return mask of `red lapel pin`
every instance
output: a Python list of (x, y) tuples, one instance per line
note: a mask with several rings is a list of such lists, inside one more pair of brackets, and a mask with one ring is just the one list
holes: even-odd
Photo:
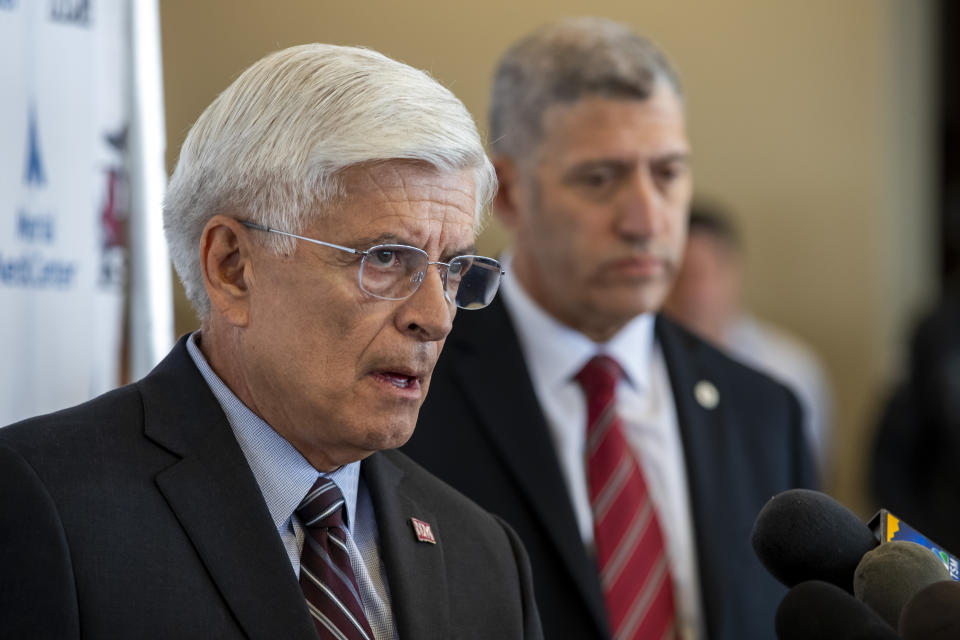
[(430, 524), (412, 516), (410, 519), (414, 529), (418, 541), (433, 544), (437, 543), (436, 539), (432, 531)]

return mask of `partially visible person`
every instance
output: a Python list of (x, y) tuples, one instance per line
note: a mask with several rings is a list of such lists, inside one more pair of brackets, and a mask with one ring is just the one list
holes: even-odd
[(870, 462), (869, 485), (877, 505), (888, 509), (955, 555), (960, 554), (960, 477), (957, 471), (957, 462), (960, 458), (960, 286), (947, 287), (941, 300), (914, 328), (909, 351), (910, 359), (904, 376), (892, 389), (881, 411)]
[(459, 317), (438, 364), (433, 386), (406, 452), (516, 528), (530, 554), (537, 601), (547, 638), (577, 638), (742, 640), (772, 636), (774, 613), (785, 590), (762, 567), (748, 542), (755, 516), (771, 496), (790, 487), (814, 485), (813, 465), (804, 444), (799, 403), (786, 387), (735, 361), (658, 313), (679, 266), (684, 246), (692, 180), (683, 95), (672, 67), (657, 47), (622, 24), (599, 18), (576, 18), (547, 25), (524, 37), (505, 53), (497, 68), (491, 99), (492, 152), (501, 183), (494, 207), (513, 235), (501, 296), (486, 309)]
[(459, 100), (429, 76), (370, 50), (315, 44), (275, 52), (251, 66), (204, 111), (187, 135), (165, 200), (165, 228), (175, 266), (201, 322), (146, 378), (73, 408), (0, 428), (0, 638), (218, 638), (336, 640), (541, 638), (527, 557), (513, 530), (394, 450), (410, 436), (456, 310), (483, 308), (497, 292), (501, 271), (497, 261), (473, 255), (478, 222), (497, 185), (471, 116)]
[(781, 328), (759, 319), (744, 308), (742, 294), (745, 272), (745, 256), (741, 234), (730, 217), (718, 208), (695, 203), (691, 209), (687, 244), (681, 269), (664, 306), (665, 312), (679, 322), (732, 354), (738, 359), (766, 373), (790, 387), (797, 395), (804, 410), (805, 431), (822, 476), (830, 467), (832, 435), (832, 393), (826, 370), (816, 353), (800, 339)]

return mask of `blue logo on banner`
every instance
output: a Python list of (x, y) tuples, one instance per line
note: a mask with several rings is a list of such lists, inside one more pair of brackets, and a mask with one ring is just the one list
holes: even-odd
[(83, 26), (89, 25), (90, 19), (90, 0), (51, 0), (50, 5), (50, 16), (51, 20), (56, 22), (73, 24)]
[(25, 175), (24, 179), (27, 185), (36, 186), (42, 186), (46, 184), (46, 179), (40, 152), (38, 129), (36, 117), (35, 108), (31, 105), (29, 117), (27, 144), (27, 153)]
[[(0, 287), (66, 290), (76, 285), (80, 269), (77, 260), (65, 259), (49, 252), (57, 250), (43, 245), (53, 245), (57, 236), (57, 214), (44, 203), (46, 194), (38, 192), (48, 183), (41, 150), (38, 121), (35, 105), (31, 103), (28, 114), (25, 161), (23, 179), (28, 189), (27, 202), (18, 206), (14, 222), (16, 237), (19, 242), (5, 252), (0, 249)], [(17, 247), (22, 243), (28, 242), (29, 246)]]
[(11, 11), (16, 8), (17, 0), (0, 0), (0, 10), (7, 10)]

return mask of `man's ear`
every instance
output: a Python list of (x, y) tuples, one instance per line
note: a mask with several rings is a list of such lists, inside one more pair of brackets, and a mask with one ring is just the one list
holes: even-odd
[(216, 215), (207, 222), (202, 233), (200, 246), (201, 256), (201, 264), (206, 290), (211, 302), (212, 311), (217, 312), (228, 323), (235, 326), (246, 326), (249, 318), (249, 296), (253, 275), (251, 251), (253, 248), (248, 231), (238, 220), (222, 215)]
[(519, 170), (515, 161), (511, 157), (499, 156), (492, 159), (492, 163), (496, 171), (499, 187), (493, 203), (495, 212), (499, 220), (509, 229), (515, 229), (521, 205), (518, 199), (522, 197)]

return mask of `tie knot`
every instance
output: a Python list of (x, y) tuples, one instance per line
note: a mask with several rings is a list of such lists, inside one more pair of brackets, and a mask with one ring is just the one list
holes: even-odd
[(617, 361), (607, 355), (596, 355), (581, 370), (576, 377), (588, 398), (604, 395), (612, 395), (622, 374), (622, 369)]
[(345, 523), (343, 514), (345, 501), (341, 492), (333, 480), (320, 476), (295, 511), (306, 528), (318, 528), (341, 527)]

